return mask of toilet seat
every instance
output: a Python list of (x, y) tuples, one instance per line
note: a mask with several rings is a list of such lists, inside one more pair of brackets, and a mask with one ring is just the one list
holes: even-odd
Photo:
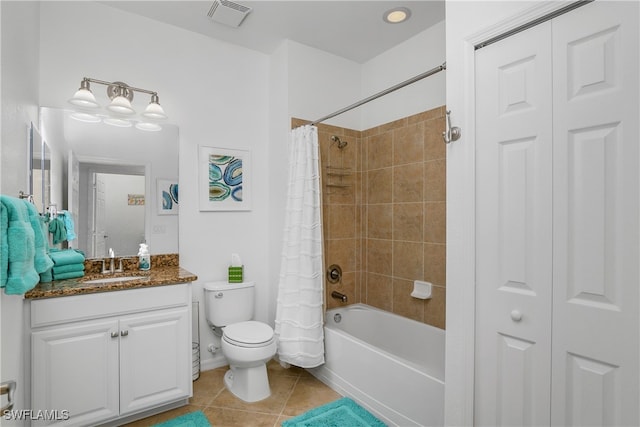
[(249, 348), (263, 347), (271, 344), (274, 340), (274, 331), (269, 325), (256, 321), (245, 321), (226, 326), (223, 330), (223, 339), (232, 345)]

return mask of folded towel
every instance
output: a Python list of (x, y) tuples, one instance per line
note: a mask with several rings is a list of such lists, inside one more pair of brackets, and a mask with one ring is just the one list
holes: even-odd
[(52, 270), (51, 268), (46, 271), (42, 273), (40, 273), (40, 282), (43, 283), (47, 283), (53, 281), (53, 277)]
[(60, 211), (58, 215), (62, 220), (65, 226), (66, 231), (67, 235), (66, 236), (66, 240), (69, 241), (76, 239), (75, 229), (74, 225), (73, 216), (71, 212), (65, 211)]
[(55, 275), (63, 273), (73, 272), (84, 271), (84, 264), (82, 263), (73, 263), (75, 264), (71, 264), (56, 266), (53, 267), (53, 274)]
[(35, 268), (35, 231), (31, 224), (29, 217), (29, 202), (17, 198), (0, 195), (0, 203), (3, 207), (1, 215), (2, 224), (0, 232), (6, 237), (6, 244), (0, 244), (2, 262), (0, 264), (3, 268), (0, 272), (0, 286), (5, 286), (5, 294), (23, 294), (34, 287), (41, 280)]
[(66, 279), (79, 278), (84, 276), (84, 271), (72, 271), (74, 272), (69, 272), (57, 274), (53, 273), (53, 279), (56, 280), (62, 280)]
[(59, 250), (55, 250), (51, 249), (49, 255), (53, 261), (54, 266), (59, 266), (63, 265), (84, 263), (85, 258), (83, 253), (81, 251), (73, 249)]
[(53, 244), (57, 244), (62, 242), (66, 240), (67, 236), (67, 232), (64, 224), (62, 220), (56, 217), (51, 219), (49, 223), (49, 231), (52, 235)]

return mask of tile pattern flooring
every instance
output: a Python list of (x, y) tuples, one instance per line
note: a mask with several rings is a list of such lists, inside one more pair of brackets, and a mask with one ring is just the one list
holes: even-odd
[(147, 427), (189, 412), (200, 410), (204, 412), (212, 426), (267, 427), (280, 426), (282, 421), (305, 412), (310, 409), (335, 400), (341, 397), (338, 393), (332, 390), (303, 369), (295, 367), (284, 369), (273, 359), (267, 366), (272, 393), (269, 398), (253, 403), (247, 403), (235, 397), (225, 388), (223, 377), (229, 367), (224, 367), (201, 372), (199, 379), (193, 383), (193, 396), (186, 406), (130, 423), (126, 427)]

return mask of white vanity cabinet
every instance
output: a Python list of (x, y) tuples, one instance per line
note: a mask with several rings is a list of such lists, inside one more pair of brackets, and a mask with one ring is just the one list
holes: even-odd
[(191, 290), (189, 284), (172, 285), (36, 300), (31, 301), (32, 409), (37, 410), (57, 411), (58, 419), (37, 421), (34, 425), (86, 426), (105, 423), (170, 404), (183, 402), (192, 395), (191, 356)]

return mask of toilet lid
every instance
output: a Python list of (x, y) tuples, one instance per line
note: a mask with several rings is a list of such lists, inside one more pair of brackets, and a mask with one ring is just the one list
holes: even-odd
[(273, 340), (274, 331), (269, 325), (256, 321), (245, 321), (226, 326), (223, 330), (223, 338), (232, 344), (245, 347), (251, 347), (260, 346), (268, 343)]

